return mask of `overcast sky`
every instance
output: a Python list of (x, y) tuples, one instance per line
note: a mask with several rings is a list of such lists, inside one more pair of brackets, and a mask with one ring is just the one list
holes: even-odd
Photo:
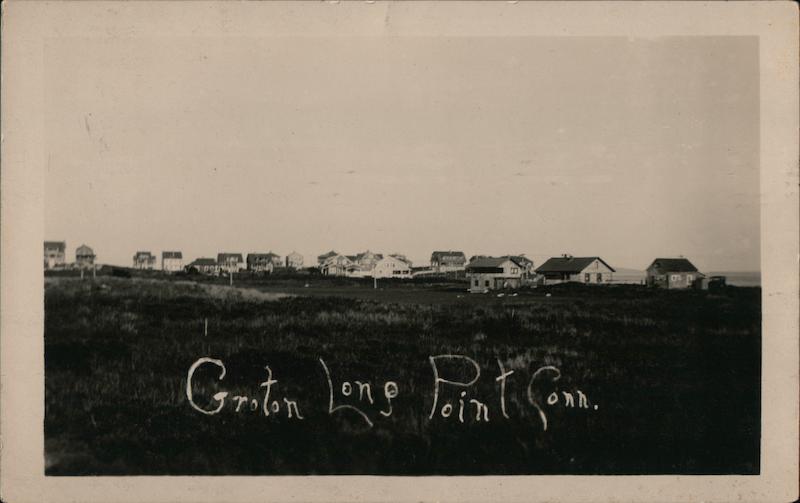
[(418, 266), (436, 249), (458, 249), (470, 254), (526, 254), (537, 260), (563, 253), (600, 256), (615, 267), (644, 269), (654, 257), (686, 255), (702, 270), (759, 270), (759, 133), (758, 48), (756, 38), (470, 38), (358, 37), (350, 38), (262, 38), (58, 39), (45, 50), (47, 125), (46, 239), (67, 241), (70, 261), (80, 243), (92, 245), (101, 263), (129, 265), (136, 250), (182, 250), (186, 260), (222, 252), (301, 252), (309, 263), (330, 248), (348, 254), (366, 250), (406, 253)]

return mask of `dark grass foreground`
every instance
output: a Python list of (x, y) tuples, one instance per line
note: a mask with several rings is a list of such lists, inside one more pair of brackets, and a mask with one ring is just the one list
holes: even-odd
[[(219, 285), (98, 277), (95, 281), (50, 277), (45, 286), (46, 473), (50, 475), (311, 474), (439, 475), (446, 474), (753, 474), (759, 472), (760, 404), (760, 288), (729, 288), (719, 293), (654, 291), (635, 286), (542, 288), (513, 297), (469, 295), (459, 285), (389, 285), (377, 292), (360, 285), (281, 288), (306, 295), (276, 299), (269, 285), (240, 290)], [(433, 397), (433, 375), (428, 356), (447, 353), (467, 355), (481, 365), (482, 376), (472, 388), (443, 387), (434, 419), (429, 419)], [(374, 426), (348, 408), (329, 415), (328, 385), (320, 357), (330, 369), (338, 404), (360, 405), (356, 397), (344, 398), (340, 392), (343, 380), (370, 382), (375, 404), (362, 407)], [(218, 368), (205, 364), (193, 377), (196, 403), (210, 411), (219, 403), (211, 397), (218, 391), (229, 391), (223, 411), (210, 417), (191, 408), (186, 396), (187, 370), (199, 357), (221, 358), (228, 373), (218, 381)], [(267, 364), (273, 372), (270, 401), (295, 400), (303, 419), (286, 418), (286, 407), (266, 418), (261, 408)], [(555, 382), (551, 370), (540, 373), (530, 391), (549, 421), (547, 430), (527, 394), (529, 380), (538, 367), (558, 366), (562, 377)], [(500, 407), (498, 359), (511, 374), (505, 382), (506, 420)], [(586, 395), (588, 408), (565, 406), (562, 390), (577, 396), (578, 389)], [(452, 380), (471, 378), (471, 367), (441, 364)], [(395, 380), (399, 389), (388, 418), (383, 384)], [(477, 422), (469, 398), (487, 404), (489, 422)], [(452, 403), (454, 412), (446, 419), (439, 414), (442, 404)], [(458, 421), (459, 397), (466, 401), (464, 424)], [(232, 395), (249, 396), (238, 413)], [(258, 409), (250, 411), (251, 398), (258, 399)], [(548, 406), (548, 396), (560, 399)], [(208, 337), (202, 334), (208, 318)]]

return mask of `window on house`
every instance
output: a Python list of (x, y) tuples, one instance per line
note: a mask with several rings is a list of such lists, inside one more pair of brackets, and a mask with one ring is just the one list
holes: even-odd
[(597, 273), (596, 276), (596, 281), (597, 283), (601, 283), (603, 281), (602, 277), (602, 273)]
[(511, 268), (511, 274), (517, 274), (519, 273), (519, 269), (517, 268)]
[(670, 281), (676, 282), (680, 280), (680, 275), (676, 274), (672, 274), (670, 277)]
[(690, 274), (691, 275), (687, 275), (687, 283), (690, 284), (693, 282), (694, 278), (694, 276)]
[(477, 287), (479, 286), (479, 280), (477, 279), (476, 278), (473, 282), (474, 286)]
[(490, 280), (485, 280), (485, 287), (489, 287), (490, 285)]
[(591, 273), (585, 273), (584, 279), (586, 283), (592, 282), (591, 281)]

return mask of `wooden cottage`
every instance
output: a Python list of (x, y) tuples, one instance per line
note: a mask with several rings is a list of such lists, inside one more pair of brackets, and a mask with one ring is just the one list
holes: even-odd
[(576, 257), (566, 254), (559, 257), (554, 257), (549, 259), (534, 271), (543, 276), (546, 284), (550, 284), (566, 282), (577, 282), (587, 284), (601, 284), (610, 282), (613, 278), (614, 269), (600, 257)]
[(516, 262), (508, 257), (479, 257), (471, 261), (466, 267), (466, 273), (470, 283), (469, 291), (473, 293), (485, 293), (491, 290), (499, 289), (516, 288), (520, 287), (522, 283), (522, 267)]
[(390, 255), (379, 260), (371, 271), (371, 275), (375, 278), (396, 278), (407, 279), (412, 277), (412, 263), (401, 255)]
[(692, 288), (699, 280), (700, 284), (705, 277), (687, 258), (656, 258), (646, 270), (646, 282), (648, 286), (659, 287), (673, 289)]

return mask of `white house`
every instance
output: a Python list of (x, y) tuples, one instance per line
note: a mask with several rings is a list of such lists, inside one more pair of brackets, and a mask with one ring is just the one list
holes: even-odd
[(378, 262), (384, 258), (382, 254), (372, 252), (368, 250), (367, 251), (351, 256), (346, 257), (356, 266), (357, 269), (348, 274), (357, 277), (367, 277), (372, 276), (372, 272)]
[(334, 276), (350, 276), (355, 274), (359, 269), (353, 260), (344, 255), (338, 254), (327, 257), (321, 264), (319, 269), (323, 275)]
[(294, 251), (285, 257), (285, 262), (286, 268), (296, 270), (302, 269), (304, 261), (303, 255), (295, 251)]
[(234, 272), (238, 272), (245, 269), (245, 263), (241, 253), (218, 253), (217, 262), (220, 272), (225, 273)]
[(375, 278), (412, 278), (412, 263), (399, 256), (391, 255), (385, 257), (384, 257), (377, 262), (371, 272), (371, 275)]
[(175, 272), (183, 270), (182, 257), (182, 251), (162, 251), (162, 270), (168, 272)]
[(466, 258), (464, 252), (460, 251), (435, 251), (432, 253), (430, 262), (432, 271), (436, 273), (443, 273), (461, 271), (465, 270), (466, 262)]
[(150, 270), (154, 269), (156, 261), (156, 256), (152, 255), (149, 251), (137, 251), (133, 258), (133, 265), (134, 269), (146, 270)]

